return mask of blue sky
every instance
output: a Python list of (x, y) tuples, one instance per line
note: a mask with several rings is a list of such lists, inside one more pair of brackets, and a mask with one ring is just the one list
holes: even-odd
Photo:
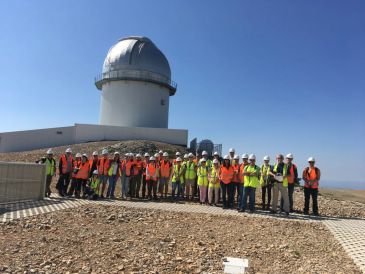
[(215, 143), (223, 143), (225, 150), (233, 146), (240, 153), (255, 153), (260, 159), (267, 153), (273, 158), (277, 152), (292, 152), (300, 169), (304, 167), (307, 158), (313, 155), (322, 171), (324, 180), (342, 186), (365, 183), (365, 31), (365, 1), (359, 1), (199, 1), (29, 1), (5, 0), (0, 2), (0, 73), (1, 115), (0, 132), (70, 125), (77, 123), (98, 123), (100, 95), (94, 84), (94, 77), (101, 72), (102, 64), (109, 47), (121, 37), (132, 35), (148, 36), (164, 53), (170, 62), (173, 78), (178, 84), (177, 94), (170, 101), (170, 128), (189, 128), (189, 140), (195, 137), (212, 139)]

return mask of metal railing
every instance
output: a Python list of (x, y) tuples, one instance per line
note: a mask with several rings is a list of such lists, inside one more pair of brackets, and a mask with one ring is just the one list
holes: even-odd
[(116, 70), (111, 72), (102, 73), (95, 77), (95, 84), (98, 89), (101, 90), (104, 83), (108, 81), (124, 80), (128, 80), (145, 81), (159, 84), (167, 87), (170, 91), (170, 95), (174, 95), (176, 91), (177, 87), (177, 83), (166, 77), (160, 74), (148, 71), (132, 70)]
[(45, 165), (29, 163), (16, 163), (0, 162), (0, 203), (12, 202), (26, 200), (38, 200), (44, 198), (45, 191), (46, 173), (46, 169)]

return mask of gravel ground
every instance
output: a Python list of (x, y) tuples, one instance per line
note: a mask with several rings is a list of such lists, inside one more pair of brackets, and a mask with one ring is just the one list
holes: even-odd
[(202, 214), (191, 214), (107, 206), (90, 205), (0, 224), (0, 272), (11, 273), (219, 273), (223, 271), (222, 259), (227, 256), (249, 258), (249, 273), (361, 273), (327, 229), (320, 223), (281, 221), (274, 219), (258, 219), (249, 217), (217, 216)]

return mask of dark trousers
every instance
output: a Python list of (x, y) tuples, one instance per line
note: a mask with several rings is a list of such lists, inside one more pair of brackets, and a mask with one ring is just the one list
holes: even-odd
[(247, 198), (249, 198), (249, 207), (250, 211), (254, 211), (255, 203), (255, 194), (256, 188), (252, 187), (244, 187), (244, 192), (243, 199), (242, 208), (244, 211), (247, 207)]
[(304, 188), (305, 204), (304, 209), (304, 213), (308, 213), (309, 211), (310, 198), (312, 195), (312, 202), (313, 210), (313, 214), (318, 214), (318, 199), (317, 201), (318, 195), (318, 189), (308, 188)]
[(137, 174), (139, 175), (135, 175), (133, 178), (134, 182), (135, 181), (134, 185), (135, 183), (135, 195), (138, 199), (139, 197), (139, 196), (142, 180), (142, 174)]
[[(68, 196), (73, 196), (75, 193), (75, 197), (78, 198), (80, 197), (80, 192), (78, 192), (79, 187), (81, 190), (81, 182), (79, 182), (79, 180), (80, 179), (72, 178), (70, 187), (67, 193)], [(80, 183), (80, 188), (79, 186)]]
[(142, 182), (142, 198), (145, 198), (146, 190), (146, 186), (147, 182), (146, 179), (146, 175), (143, 175)]
[(130, 176), (129, 185), (129, 191), (130, 197), (134, 198), (136, 194), (136, 182), (134, 177), (136, 176)]
[(67, 190), (70, 182), (70, 173), (65, 173), (67, 174), (60, 174), (56, 187), (58, 190), (60, 195), (62, 196), (67, 194)]
[[(294, 204), (293, 198), (295, 187), (294, 183), (290, 184), (288, 184), (288, 189), (289, 205), (289, 210), (292, 211), (293, 211), (293, 202)], [(283, 212), (283, 206), (284, 202), (283, 198), (281, 198), (281, 209)]]
[(147, 180), (148, 194), (148, 198), (152, 199), (152, 191), (153, 193), (153, 198), (156, 199), (157, 199), (157, 181), (151, 180)]
[[(226, 184), (221, 181), (220, 183), (222, 192), (223, 206), (223, 207), (228, 208), (233, 208), (234, 198), (234, 187), (235, 187), (234, 183), (232, 183)], [(227, 198), (228, 195), (228, 200)]]
[(47, 175), (46, 180), (45, 196), (48, 197), (51, 195), (51, 191), (50, 186), (52, 181), (52, 177), (54, 176), (51, 175)]
[[(264, 186), (260, 189), (262, 189), (262, 206), (265, 207), (266, 205), (267, 210), (270, 206), (271, 202), (272, 186), (271, 184), (269, 185)], [(266, 201), (266, 193), (268, 198), (267, 200), (267, 204)]]
[(197, 196), (198, 196), (199, 198), (200, 194), (197, 183), (197, 178), (195, 178), (192, 189), (193, 189), (193, 194), (192, 196), (193, 198)]

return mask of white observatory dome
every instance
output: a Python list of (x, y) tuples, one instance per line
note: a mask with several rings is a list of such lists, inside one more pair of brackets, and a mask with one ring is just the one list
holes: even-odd
[(168, 60), (149, 38), (132, 36), (121, 39), (110, 48), (104, 62), (102, 73), (95, 80), (95, 85), (101, 92), (100, 125), (108, 125), (130, 127), (168, 128), (169, 97), (175, 95), (177, 85), (171, 79), (171, 72)]

